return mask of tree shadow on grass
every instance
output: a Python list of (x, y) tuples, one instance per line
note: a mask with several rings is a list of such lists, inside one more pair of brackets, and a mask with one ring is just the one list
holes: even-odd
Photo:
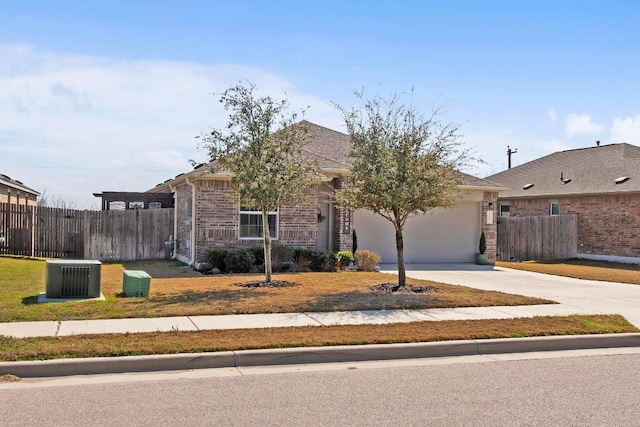
[(232, 302), (253, 297), (259, 297), (261, 293), (253, 288), (239, 288), (236, 290), (202, 291), (201, 292), (191, 291), (185, 291), (178, 294), (164, 294), (150, 297), (147, 301), (152, 304), (163, 305), (192, 304), (218, 302), (223, 301)]
[(371, 292), (344, 292), (321, 295), (312, 300), (296, 305), (294, 311), (299, 312), (315, 311), (319, 312), (338, 311), (386, 310), (393, 309), (415, 309), (432, 308), (451, 307), (451, 302), (440, 299), (437, 293), (417, 294), (387, 294)]
[(174, 278), (197, 277), (204, 277), (201, 273), (195, 271), (192, 267), (178, 261), (172, 260), (157, 260), (153, 261), (139, 261), (123, 262), (122, 265), (127, 270), (143, 270), (153, 278)]

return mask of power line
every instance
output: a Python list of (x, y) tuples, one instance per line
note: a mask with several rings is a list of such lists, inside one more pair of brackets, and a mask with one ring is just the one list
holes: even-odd
[(137, 145), (133, 146), (130, 144), (114, 144), (110, 143), (106, 144), (94, 145), (87, 143), (63, 142), (35, 142), (31, 141), (27, 142), (23, 141), (17, 141), (13, 142), (9, 140), (4, 140), (0, 137), (0, 146), (40, 147), (49, 147), (53, 148), (60, 147), (65, 148), (98, 150), (111, 151), (146, 151), (162, 149), (178, 151), (183, 151), (184, 148), (180, 147), (165, 145)]
[(171, 173), (175, 173), (176, 169), (171, 170), (167, 169), (151, 169), (129, 168), (120, 168), (116, 169), (112, 168), (81, 167), (54, 166), (27, 165), (16, 165), (12, 164), (11, 168), (49, 169), (58, 169), (81, 170), (88, 170), (105, 171), (116, 172), (125, 171), (148, 172), (156, 172)]

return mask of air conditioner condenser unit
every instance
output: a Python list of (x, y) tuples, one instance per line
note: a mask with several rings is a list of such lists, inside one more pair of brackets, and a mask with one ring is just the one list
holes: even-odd
[(96, 260), (48, 260), (46, 267), (46, 298), (99, 298), (101, 295), (101, 262)]

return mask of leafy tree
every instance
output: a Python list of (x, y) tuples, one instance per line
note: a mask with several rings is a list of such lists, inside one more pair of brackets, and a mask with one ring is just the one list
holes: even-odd
[(377, 96), (371, 99), (365, 99), (362, 92), (355, 92), (361, 103), (360, 107), (348, 110), (336, 104), (337, 108), (342, 112), (353, 146), (350, 154), (353, 161), (349, 185), (338, 195), (341, 199), (349, 201), (354, 209), (362, 208), (370, 210), (391, 222), (394, 226), (398, 262), (399, 286), (406, 287), (406, 275), (404, 261), (403, 229), (408, 218), (412, 215), (425, 213), (435, 208), (452, 206), (460, 194), (460, 185), (464, 183), (464, 175), (458, 171), (475, 160), (467, 150), (462, 149), (458, 125), (440, 123), (440, 110), (436, 109), (426, 118), (418, 112), (412, 104), (402, 104), (400, 96), (396, 94), (387, 99)]
[(261, 211), (265, 261), (265, 282), (271, 281), (271, 239), (268, 221), (268, 213), (274, 211), (284, 204), (298, 204), (308, 197), (310, 185), (310, 178), (318, 172), (312, 157), (303, 155), (303, 147), (309, 142), (308, 129), (305, 122), (296, 123), (298, 113), (289, 113), (289, 105), (287, 100), (275, 100), (268, 96), (256, 96), (254, 84), (232, 86), (220, 94), (220, 101), (229, 115), (225, 129), (215, 129), (200, 136), (203, 146), (208, 150), (214, 169), (231, 171), (231, 184), (238, 193), (241, 206)]

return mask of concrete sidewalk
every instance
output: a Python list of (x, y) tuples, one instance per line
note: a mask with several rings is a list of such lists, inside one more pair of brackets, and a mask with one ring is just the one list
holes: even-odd
[(332, 312), (283, 313), (209, 316), (187, 316), (175, 317), (86, 320), (25, 322), (0, 323), (0, 335), (18, 338), (45, 336), (64, 336), (88, 334), (153, 332), (246, 329), (286, 327), (377, 324), (401, 323), (427, 321), (524, 318), (539, 316), (556, 316), (578, 314), (602, 314), (596, 311), (560, 304), (545, 304), (528, 306), (506, 306), (428, 309), (418, 310), (391, 310)]
[[(484, 290), (497, 291), (540, 298), (555, 301), (565, 306), (573, 308), (583, 313), (620, 314), (640, 329), (640, 285), (577, 279), (492, 266), (481, 266), (473, 264), (456, 263), (442, 264), (407, 264), (406, 268), (408, 277), (471, 287)], [(380, 265), (383, 272), (397, 275), (397, 265)]]

